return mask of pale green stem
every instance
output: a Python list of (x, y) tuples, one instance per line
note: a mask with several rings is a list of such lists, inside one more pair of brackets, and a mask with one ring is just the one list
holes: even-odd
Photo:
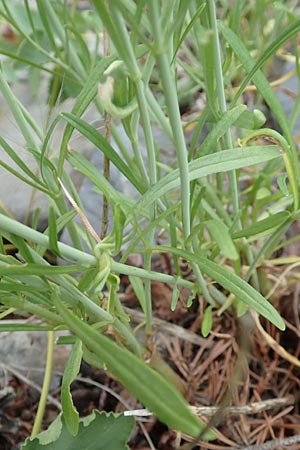
[[(102, 214), (101, 225), (100, 238), (103, 239), (105, 238), (107, 233), (109, 221), (109, 200), (104, 194), (103, 196)], [(111, 137), (111, 115), (105, 110), (104, 117), (104, 130), (105, 138), (109, 144), (110, 143)], [(110, 54), (110, 43), (108, 33), (104, 27), (103, 33), (104, 55), (107, 58)], [(110, 182), (110, 160), (105, 154), (102, 161), (104, 166), (103, 171), (104, 178)]]
[(20, 101), (16, 98), (15, 98), (23, 115), (24, 118), (41, 141), (43, 140), (44, 136), (43, 132), (42, 131), (36, 122), (30, 114), (29, 112)]
[[(158, 3), (153, 0), (149, 9), (149, 14), (153, 31), (154, 45), (164, 94), (173, 137), (173, 142), (175, 147), (178, 164), (181, 183), (181, 206), (182, 214), (183, 234), (186, 241), (189, 236), (191, 231), (190, 224), (190, 181), (188, 163), (188, 154), (186, 146), (185, 138), (182, 127), (176, 85), (174, 75), (170, 66), (170, 62), (163, 38), (164, 34), (161, 29), (158, 7)], [(213, 303), (200, 269), (196, 264), (192, 263), (193, 270), (200, 288), (204, 296), (209, 303)]]
[(144, 164), (143, 155), (141, 151), (139, 141), (138, 143), (138, 138), (137, 134), (136, 134), (131, 141), (131, 143), (134, 155), (135, 161), (137, 165), (137, 167), (140, 173), (140, 177), (142, 182), (143, 182), (143, 191), (147, 189), (149, 186), (149, 177)]
[[(112, 121), (111, 126), (111, 133), (117, 145), (128, 165), (132, 164), (131, 163), (131, 155), (130, 155), (126, 146), (124, 143), (124, 141), (120, 135), (118, 129), (114, 123)], [(97, 95), (94, 100), (94, 103), (96, 107), (102, 116), (104, 115), (104, 111), (99, 98)]]
[(155, 118), (160, 127), (163, 129), (166, 134), (171, 140), (173, 139), (173, 135), (172, 130), (168, 121), (160, 106), (154, 96), (149, 87), (146, 87), (146, 91), (145, 93), (147, 101), (148, 104), (152, 114)]
[[(198, 265), (194, 263), (191, 263), (192, 268), (195, 275), (200, 288), (203, 296), (209, 304), (215, 305), (216, 303), (214, 299), (212, 297), (208, 289), (207, 285), (200, 269)], [(196, 254), (198, 247), (198, 245), (196, 237), (194, 238), (193, 239), (193, 243), (192, 248), (194, 253)]]
[[(79, 249), (82, 249), (82, 243), (80, 239), (79, 235), (76, 229), (75, 222), (71, 221), (68, 225), (68, 230), (74, 246)], [(59, 195), (55, 200), (55, 202), (60, 213), (62, 215), (68, 212), (68, 210), (64, 199), (62, 195)]]
[[(145, 96), (145, 87), (141, 77), (141, 73), (137, 63), (130, 39), (122, 16), (120, 12), (116, 7), (112, 5), (111, 10), (115, 24), (122, 39), (123, 43), (123, 49), (127, 57), (124, 61), (131, 76), (135, 84), (136, 94), (145, 140), (149, 170), (149, 176), (150, 186), (154, 185), (157, 180), (157, 174), (155, 152), (153, 137), (148, 108)], [(146, 312), (146, 333), (150, 334), (151, 330), (152, 316), (152, 308), (151, 285), (150, 280), (145, 280)], [(144, 258), (145, 271), (151, 271), (151, 254), (146, 254)], [(151, 247), (154, 237), (155, 232), (153, 229), (147, 237), (147, 242)], [(154, 203), (152, 211), (152, 218), (155, 219), (155, 210), (156, 206)]]
[(157, 272), (152, 271), (148, 271), (132, 266), (125, 265), (117, 262), (112, 262), (112, 271), (113, 271), (119, 274), (124, 274), (129, 276), (133, 276), (143, 278), (149, 280), (157, 281), (163, 283), (167, 283), (184, 287), (191, 290), (195, 287), (194, 283), (183, 279), (179, 279), (171, 275), (164, 274)]
[[(214, 0), (208, 0), (208, 7), (210, 23), (213, 33), (213, 38), (215, 58), (214, 70), (216, 82), (216, 89), (219, 106), (219, 110), (222, 116), (227, 111), (226, 98), (224, 88), (224, 82), (222, 68), (222, 61), (220, 45), (218, 33), (216, 13), (215, 2)], [(240, 209), (239, 200), (238, 184), (237, 182), (236, 171), (229, 171), (229, 181), (231, 190), (232, 198), (233, 212), (236, 217), (239, 213)], [(230, 129), (228, 129), (224, 136), (226, 148), (233, 148), (233, 143)], [(259, 289), (259, 282), (256, 270), (253, 274), (253, 282), (256, 289)], [(249, 264), (253, 259), (251, 251), (247, 248), (246, 254)], [(241, 221), (238, 219), (237, 224), (238, 229), (241, 229)]]
[(13, 313), (16, 309), (17, 308), (12, 308), (12, 307), (7, 310), (1, 313), (0, 314), (0, 320), (4, 319), (7, 316)]
[[(147, 102), (146, 102), (144, 85), (142, 80), (137, 80), (135, 84), (138, 104), (142, 122), (148, 159), (149, 170), (150, 186), (154, 186), (157, 181), (157, 173), (155, 151), (154, 143)], [(146, 334), (151, 334), (152, 318), (152, 304), (151, 281), (146, 278), (144, 283), (145, 289), (145, 296)], [(144, 257), (144, 266), (146, 271), (151, 271), (151, 253), (146, 253)], [(155, 236), (155, 229), (152, 229), (146, 237), (147, 244), (151, 247)], [(153, 221), (155, 218), (155, 214), (156, 204), (154, 203), (152, 207), (151, 216)]]
[[(185, 287), (189, 289), (193, 289), (194, 283), (184, 280), (180, 280), (172, 276), (127, 265), (112, 261), (111, 270), (118, 274), (131, 275), (142, 278), (159, 281), (166, 283), (176, 284)], [(45, 235), (0, 213), (0, 231), (7, 233), (11, 233), (21, 237), (27, 240), (49, 249), (49, 238)], [(63, 257), (73, 260), (75, 262), (80, 262), (84, 268), (96, 266), (98, 262), (96, 257), (60, 242), (58, 242), (58, 248)]]
[[(109, 7), (110, 5), (110, 12), (113, 22), (117, 36), (110, 36), (116, 47), (120, 55), (127, 67), (127, 69), (133, 80), (134, 81), (141, 78), (141, 73), (130, 38), (124, 19), (121, 12), (119, 11), (118, 6), (119, 0), (115, 1), (111, 1)], [(111, 30), (107, 27), (108, 32)], [(105, 27), (108, 24), (104, 23)]]
[(149, 5), (149, 15), (151, 19), (151, 25), (153, 30), (154, 48), (158, 65), (169, 118), (173, 134), (173, 141), (175, 146), (179, 169), (181, 184), (181, 201), (183, 228), (183, 233), (186, 240), (190, 234), (190, 186), (188, 164), (187, 152), (184, 134), (182, 128), (176, 86), (174, 77), (171, 72), (170, 63), (168, 56), (167, 49), (163, 40), (164, 33), (162, 32), (161, 27), (157, 0), (152, 0)]
[[(294, 127), (297, 126), (299, 127), (299, 121), (300, 113), (299, 115), (300, 109), (300, 98), (299, 87), (298, 89), (298, 93), (296, 98), (295, 99), (295, 103), (293, 109), (289, 118), (289, 124), (291, 129), (293, 130)], [(296, 160), (297, 162), (297, 157)]]
[(74, 19), (76, 15), (77, 6), (78, 2), (78, 0), (72, 0), (70, 10), (70, 16)]
[(32, 17), (32, 8), (30, 4), (29, 6), (29, 0), (26, 0), (24, 1), (27, 15), (33, 34), (33, 38), (34, 36), (35, 41), (38, 41), (37, 31), (35, 26), (34, 21)]
[(38, 408), (33, 427), (31, 435), (31, 438), (34, 438), (40, 431), (44, 415), (47, 402), (47, 397), (48, 397), (51, 380), (52, 371), (53, 365), (54, 341), (54, 331), (48, 331), (47, 335), (48, 335), (47, 355), (45, 371), (42, 389), (40, 398)]
[[(149, 170), (149, 180), (151, 186), (155, 184), (157, 180), (157, 174), (155, 152), (150, 120), (148, 111), (148, 107), (145, 96), (145, 88), (142, 76), (123, 16), (119, 9), (119, 1), (110, 1), (108, 10), (103, 2), (98, 2), (94, 1), (95, 7), (101, 17), (106, 28), (121, 58), (124, 62), (131, 78), (135, 85), (136, 93), (145, 139)], [(152, 312), (151, 287), (150, 282), (146, 281), (145, 285), (146, 305), (146, 317), (147, 321), (146, 328), (148, 334), (151, 328)], [(146, 271), (151, 269), (151, 255), (146, 253), (144, 264)], [(147, 243), (151, 246), (154, 236), (154, 230), (147, 237)], [(151, 213), (154, 220), (156, 204), (154, 204)]]
[[(222, 116), (227, 110), (226, 101), (224, 87), (224, 82), (222, 68), (222, 62), (219, 38), (218, 33), (216, 15), (215, 0), (208, 0), (208, 4), (209, 18), (213, 33), (213, 39), (215, 54), (215, 59), (214, 70), (216, 82), (217, 97), (219, 104), (219, 110)], [(239, 210), (239, 200), (236, 173), (234, 170), (229, 173), (230, 185), (232, 194), (233, 208), (234, 214), (238, 214)], [(225, 134), (226, 148), (230, 149), (233, 148), (233, 144), (232, 140), (231, 131), (228, 129)]]
[(157, 181), (157, 174), (156, 163), (155, 150), (152, 131), (147, 102), (145, 96), (145, 90), (144, 85), (142, 80), (139, 80), (135, 83), (137, 99), (139, 105), (139, 109), (141, 117), (147, 153), (149, 169), (150, 183), (152, 187)]

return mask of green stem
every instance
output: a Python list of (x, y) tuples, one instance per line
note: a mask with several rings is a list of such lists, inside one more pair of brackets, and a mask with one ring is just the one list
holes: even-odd
[[(214, 305), (216, 304), (215, 300), (212, 298), (211, 294), (208, 289), (207, 285), (200, 269), (198, 265), (192, 262), (191, 265), (199, 286), (201, 290), (202, 294), (205, 299), (209, 304)], [(194, 253), (196, 254), (197, 253), (198, 245), (197, 240), (198, 239), (194, 238), (192, 248)], [(190, 250), (192, 249), (187, 249)]]
[[(114, 42), (127, 67), (127, 69), (135, 85), (136, 94), (145, 140), (149, 170), (149, 176), (150, 186), (153, 186), (157, 180), (157, 175), (155, 150), (151, 125), (145, 93), (145, 87), (139, 67), (136, 59), (134, 50), (123, 18), (119, 8), (118, 2), (114, 1), (110, 3), (110, 11), (113, 22), (114, 30), (108, 18), (105, 18), (105, 24), (109, 32), (111, 32), (111, 38)], [(152, 319), (152, 309), (151, 286), (150, 281), (146, 279), (145, 284), (146, 310), (146, 333), (150, 334)], [(151, 254), (146, 254), (144, 260), (145, 271), (151, 271)], [(154, 231), (151, 231), (147, 237), (147, 244), (152, 245), (154, 237)], [(103, 8), (95, 1), (95, 5), (99, 12), (105, 17)], [(154, 203), (151, 214), (153, 220), (155, 217), (155, 212), (156, 206)], [(117, 36), (114, 34), (117, 28)]]
[[(154, 186), (157, 181), (157, 175), (155, 150), (152, 131), (147, 102), (146, 102), (144, 85), (142, 80), (137, 80), (135, 84), (137, 99), (141, 116), (144, 135), (147, 152), (149, 170), (150, 186)], [(149, 279), (145, 279), (144, 285), (145, 287), (145, 301), (146, 329), (146, 334), (150, 335), (152, 324), (152, 305), (151, 282)], [(144, 257), (144, 266), (146, 271), (151, 271), (151, 253), (146, 253)], [(151, 247), (155, 236), (155, 231), (153, 228), (146, 237), (147, 245)], [(156, 204), (154, 203), (152, 207), (151, 216), (151, 220), (155, 220), (155, 214)]]
[[(122, 264), (112, 260), (111, 270), (118, 274), (131, 275), (142, 278), (159, 281), (166, 283), (176, 284), (191, 289), (194, 287), (194, 283), (184, 280), (179, 280), (173, 276), (160, 273)], [(11, 233), (49, 249), (49, 238), (45, 235), (0, 213), (0, 231), (7, 233)], [(79, 261), (83, 268), (96, 266), (98, 262), (96, 257), (60, 242), (58, 242), (58, 248), (63, 257), (73, 260), (74, 262)]]
[(31, 435), (31, 438), (33, 438), (38, 434), (39, 434), (43, 419), (47, 402), (47, 397), (48, 397), (51, 380), (52, 371), (53, 365), (54, 341), (54, 332), (50, 330), (47, 334), (48, 336), (47, 355), (45, 371), (42, 390), (39, 403), (38, 408), (33, 427)]
[[(219, 111), (222, 116), (227, 110), (225, 93), (224, 88), (224, 82), (222, 68), (222, 62), (219, 38), (218, 33), (216, 13), (215, 2), (214, 0), (208, 0), (208, 5), (209, 19), (213, 34), (214, 56), (214, 69), (216, 84), (216, 91), (219, 107)], [(232, 194), (233, 209), (235, 216), (239, 211), (239, 199), (236, 172), (232, 170), (229, 174), (230, 187)], [(230, 129), (228, 129), (225, 134), (225, 144), (227, 149), (233, 148), (232, 138)]]
[[(170, 65), (170, 56), (173, 52), (169, 52), (164, 40), (164, 34), (161, 28), (161, 25), (157, 1), (153, 0), (150, 5), (149, 12), (154, 40), (154, 50), (158, 64), (168, 115), (172, 132), (173, 142), (175, 147), (179, 170), (181, 185), (181, 204), (183, 233), (185, 241), (188, 239), (191, 231), (190, 201), (190, 180), (188, 164), (188, 154), (186, 146), (185, 138), (182, 127), (175, 78)], [(208, 290), (204, 279), (200, 269), (195, 263), (192, 263), (193, 270), (200, 288), (204, 296), (209, 303), (214, 303)], [(168, 36), (168, 42), (172, 42)]]
[[(109, 220), (109, 201), (107, 196), (103, 195), (102, 215), (101, 224), (101, 229), (100, 234), (101, 240), (105, 238), (107, 233)], [(111, 115), (105, 110), (104, 117), (104, 122), (105, 138), (108, 143), (110, 143), (111, 137)], [(104, 27), (103, 34), (104, 52), (104, 56), (107, 57), (110, 55), (110, 45), (109, 36), (106, 29)], [(104, 166), (103, 171), (104, 178), (108, 181), (110, 181), (110, 159), (104, 154), (103, 163)]]
[[(131, 156), (124, 142), (124, 140), (120, 134), (116, 125), (112, 122), (111, 125), (111, 134), (127, 164), (130, 165), (131, 163)], [(100, 101), (99, 97), (98, 96), (94, 98), (94, 103), (98, 111), (99, 111), (102, 117), (104, 114), (104, 110)]]
[(142, 124), (145, 140), (149, 170), (150, 186), (153, 186), (157, 181), (157, 177), (156, 162), (154, 142), (153, 137), (152, 130), (149, 113), (148, 111), (148, 107), (145, 95), (145, 89), (144, 84), (142, 80), (137, 80), (135, 83), (136, 93)]
[(168, 56), (168, 52), (163, 39), (164, 34), (161, 28), (160, 18), (158, 8), (158, 1), (152, 0), (149, 6), (149, 14), (153, 31), (154, 45), (154, 50), (158, 65), (169, 118), (173, 136), (173, 141), (175, 146), (181, 182), (181, 201), (183, 228), (184, 239), (187, 239), (190, 234), (190, 186), (188, 165), (187, 150), (181, 122), (181, 118), (179, 108), (177, 91), (174, 77), (171, 71), (170, 62)]
[[(216, 84), (216, 92), (218, 101), (219, 111), (222, 115), (226, 113), (227, 109), (224, 85), (224, 81), (222, 67), (222, 61), (220, 45), (218, 32), (216, 10), (214, 0), (208, 0), (208, 8), (209, 20), (213, 33), (214, 58), (215, 60), (214, 65), (214, 69)], [(236, 171), (229, 171), (229, 181), (232, 197), (233, 212), (236, 218), (238, 215), (240, 210), (238, 185), (237, 180)], [(225, 148), (233, 148), (233, 143), (230, 129), (228, 129), (225, 134), (224, 138), (225, 144)], [(259, 290), (259, 280), (256, 272), (253, 273), (253, 282), (256, 288)], [(249, 263), (254, 259), (251, 252), (248, 247), (245, 253)], [(242, 228), (240, 219), (235, 222), (238, 229)]]

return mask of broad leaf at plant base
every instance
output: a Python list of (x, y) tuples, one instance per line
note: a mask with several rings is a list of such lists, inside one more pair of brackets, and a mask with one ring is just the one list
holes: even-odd
[(90, 450), (129, 450), (127, 444), (134, 425), (134, 421), (133, 417), (126, 417), (122, 414), (116, 414), (101, 412), (94, 410), (90, 415), (80, 420), (78, 433), (75, 437), (70, 434), (66, 427), (63, 414), (59, 415), (46, 431), (42, 432), (33, 439), (27, 439), (21, 450), (84, 450), (88, 448)]

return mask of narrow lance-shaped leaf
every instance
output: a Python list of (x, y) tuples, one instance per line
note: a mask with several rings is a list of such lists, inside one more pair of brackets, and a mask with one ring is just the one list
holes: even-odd
[(58, 246), (57, 241), (58, 241), (57, 230), (57, 221), (54, 209), (52, 205), (51, 205), (49, 209), (48, 219), (49, 227), (49, 240), (50, 248), (53, 252), (55, 254), (61, 257)]
[(124, 162), (113, 148), (101, 134), (93, 127), (83, 120), (70, 113), (61, 113), (61, 116), (71, 125), (97, 147), (125, 176), (132, 184), (138, 190), (140, 190), (140, 183), (136, 179), (132, 173), (132, 171)]
[[(81, 321), (77, 316), (66, 308), (56, 295), (53, 295), (53, 300), (58, 310), (70, 329), (87, 347), (91, 351), (96, 355), (105, 363), (112, 374), (131, 392), (155, 415), (163, 422), (172, 428), (183, 432), (196, 438), (205, 427), (205, 425), (194, 415), (185, 401), (178, 391), (156, 372), (145, 364), (145, 363), (133, 354), (122, 348), (105, 336), (100, 334), (86, 323)], [(205, 433), (206, 438), (214, 438), (214, 434), (209, 431)]]
[(234, 232), (231, 239), (238, 239), (238, 238), (254, 236), (258, 234), (267, 232), (279, 226), (287, 220), (290, 215), (289, 211), (281, 211), (281, 212), (274, 214), (271, 216), (254, 223), (245, 229)]
[[(236, 123), (241, 116), (247, 111), (246, 105), (239, 105), (227, 111), (214, 125), (212, 129), (207, 136), (203, 141), (197, 153), (197, 157), (207, 155), (213, 153), (216, 145), (219, 140), (227, 131), (232, 125)], [(214, 118), (209, 116), (207, 120), (213, 119)]]
[(144, 285), (141, 279), (137, 277), (133, 276), (129, 276), (130, 283), (139, 302), (142, 309), (145, 315), (146, 308), (145, 289)]
[[(177, 53), (180, 47), (187, 36), (195, 24), (196, 21), (199, 17), (205, 8), (205, 3), (199, 5), (199, 7), (195, 14), (191, 19), (191, 20), (185, 29), (177, 43), (172, 60), (171, 59), (171, 63), (172, 65), (174, 61)], [(179, 8), (183, 8), (181, 7), (186, 5), (185, 4), (189, 3), (187, 1), (183, 2), (180, 2), (180, 4)]]
[[(99, 79), (108, 66), (115, 60), (115, 56), (105, 58), (101, 58), (92, 71), (86, 80), (84, 86), (76, 100), (76, 101), (72, 109), (72, 114), (79, 117), (82, 115), (97, 93), (97, 87), (99, 83)], [(71, 124), (67, 124), (62, 140), (61, 145), (58, 166), (58, 175), (61, 179), (64, 161), (66, 157), (67, 147), (72, 134), (73, 128)]]
[(180, 293), (179, 289), (177, 288), (176, 283), (173, 288), (172, 296), (171, 301), (171, 310), (174, 311), (175, 311), (178, 301)]
[(234, 260), (238, 259), (239, 256), (231, 237), (229, 233), (228, 229), (224, 223), (220, 220), (211, 220), (205, 223), (207, 227), (209, 232), (214, 240), (217, 244), (219, 248), (227, 258)]
[(0, 264), (0, 276), (25, 275), (37, 275), (41, 276), (46, 275), (54, 275), (70, 273), (78, 273), (82, 271), (82, 265), (59, 266), (43, 265), (32, 263), (25, 263), (27, 264), (16, 265), (18, 264), (12, 265), (4, 265), (6, 266)]
[(29, 168), (27, 164), (23, 161), (9, 144), (0, 136), (0, 144), (3, 149), (7, 154), (15, 163), (27, 176), (31, 178), (32, 181), (38, 185), (37, 189), (41, 188), (45, 188), (41, 181)]
[(193, 254), (187, 251), (180, 249), (172, 248), (168, 246), (159, 246), (152, 249), (153, 250), (161, 252), (169, 252), (190, 261), (197, 263), (203, 273), (205, 273), (227, 290), (232, 293), (238, 298), (256, 311), (270, 321), (281, 330), (285, 330), (285, 323), (277, 311), (260, 293), (249, 284), (225, 267), (217, 264), (214, 262), (202, 256)]
[(201, 332), (203, 336), (203, 337), (207, 337), (210, 332), (211, 331), (213, 322), (212, 317), (212, 305), (210, 305), (206, 307), (203, 317), (201, 325)]
[[(272, 145), (268, 146), (255, 146), (231, 149), (205, 156), (192, 161), (188, 164), (189, 168), (190, 180), (221, 172), (225, 172), (265, 162), (282, 156), (278, 147), (279, 146)], [(180, 186), (179, 170), (177, 169), (164, 177), (153, 186), (142, 198), (136, 205), (136, 211), (148, 207), (151, 203), (160, 198), (169, 191)]]
[(82, 344), (81, 340), (77, 339), (74, 344), (71, 353), (64, 371), (62, 382), (61, 391), (61, 396), (62, 408), (64, 416), (66, 426), (71, 435), (75, 436), (78, 432), (79, 420), (79, 416), (78, 412), (75, 408), (73, 403), (72, 396), (70, 390), (70, 386), (79, 373), (82, 356), (83, 353), (82, 348)]

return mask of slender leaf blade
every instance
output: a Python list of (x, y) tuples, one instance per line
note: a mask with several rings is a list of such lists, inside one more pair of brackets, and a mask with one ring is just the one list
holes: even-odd
[(223, 254), (228, 258), (233, 260), (237, 260), (239, 256), (231, 237), (228, 229), (224, 223), (220, 220), (211, 220), (206, 223), (209, 232), (214, 240), (217, 244)]
[[(108, 66), (115, 60), (115, 55), (107, 58), (102, 58), (96, 65), (86, 80), (84, 86), (76, 100), (75, 104), (72, 109), (72, 113), (76, 116), (81, 116), (97, 94), (97, 87), (99, 83), (99, 79)], [(61, 177), (64, 161), (66, 157), (67, 147), (72, 134), (73, 128), (71, 124), (67, 124), (66, 128), (62, 139), (60, 152), (58, 166), (58, 171), (59, 177)]]
[(72, 436), (76, 436), (78, 432), (79, 424), (79, 414), (74, 406), (70, 389), (71, 384), (77, 376), (80, 370), (80, 366), (82, 358), (83, 353), (82, 344), (81, 340), (77, 339), (74, 344), (71, 353), (64, 371), (61, 388), (61, 398), (62, 408), (64, 416), (66, 426), (69, 432)]
[[(55, 305), (67, 324), (75, 335), (86, 345), (89, 350), (95, 353), (107, 366), (111, 373), (151, 411), (163, 422), (172, 428), (183, 432), (195, 438), (206, 427), (192, 412), (178, 391), (156, 372), (148, 366), (136, 356), (128, 351), (122, 348), (105, 336), (100, 334), (86, 323), (82, 321), (65, 307), (58, 297), (54, 295), (53, 298)], [(206, 438), (214, 438), (213, 432), (206, 432)]]
[(233, 294), (242, 301), (270, 321), (281, 330), (285, 330), (285, 323), (277, 311), (260, 293), (249, 284), (239, 277), (229, 269), (214, 262), (202, 256), (193, 254), (187, 251), (166, 246), (160, 246), (151, 250), (162, 252), (169, 252), (190, 261), (194, 262), (199, 265), (201, 271), (220, 284), (220, 285)]
[[(190, 181), (212, 174), (234, 170), (262, 163), (281, 157), (280, 149), (275, 145), (269, 145), (267, 146), (253, 146), (226, 150), (210, 155), (204, 156), (192, 161), (188, 164), (190, 176)], [(156, 200), (171, 190), (180, 187), (179, 169), (176, 169), (157, 182), (142, 198), (136, 205), (136, 210), (147, 207)]]
[(281, 211), (281, 212), (274, 214), (271, 216), (261, 220), (252, 224), (248, 227), (244, 229), (236, 231), (232, 235), (232, 239), (236, 239), (245, 237), (246, 238), (259, 234), (263, 233), (268, 232), (284, 223), (290, 217), (290, 213), (287, 211)]
[(132, 184), (139, 192), (141, 188), (140, 183), (136, 179), (130, 169), (124, 162), (113, 148), (101, 134), (94, 128), (86, 122), (73, 114), (69, 113), (61, 113), (61, 116), (74, 128), (84, 136), (98, 148), (124, 175)]

